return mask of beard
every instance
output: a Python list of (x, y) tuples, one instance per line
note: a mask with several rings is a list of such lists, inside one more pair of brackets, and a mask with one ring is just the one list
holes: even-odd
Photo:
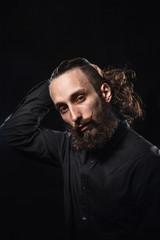
[[(71, 131), (72, 139), (72, 145), (74, 149), (79, 150), (98, 150), (104, 147), (104, 146), (111, 138), (117, 128), (119, 121), (119, 120), (114, 112), (110, 103), (106, 103), (102, 98), (101, 101), (101, 111), (98, 112), (97, 116), (94, 117), (98, 120), (95, 120), (93, 118), (88, 121), (89, 120), (83, 120), (76, 124), (74, 128), (69, 125), (67, 125), (67, 130)], [(80, 124), (83, 125), (87, 122), (88, 128), (84, 131), (82, 132), (79, 127)]]

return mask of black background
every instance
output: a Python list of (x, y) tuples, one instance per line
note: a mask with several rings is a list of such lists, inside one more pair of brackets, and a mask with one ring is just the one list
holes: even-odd
[[(1, 40), (0, 49), (1, 80), (0, 81), (0, 124), (13, 111), (19, 102), (30, 89), (36, 84), (45, 79), (49, 78), (54, 68), (63, 60), (79, 56), (87, 58), (89, 61), (98, 65), (102, 68), (109, 65), (123, 67), (127, 64), (129, 68), (131, 68), (137, 72), (137, 79), (135, 83), (135, 88), (146, 105), (146, 111), (145, 120), (136, 124), (134, 128), (149, 141), (160, 147), (160, 140), (159, 136), (160, 132), (159, 124), (160, 120), (160, 92), (159, 83), (160, 79), (159, 75), (160, 31), (159, 16), (160, 12), (158, 1), (146, 1), (143, 3), (135, 1), (73, 1), (53, 1), (49, 0), (41, 1), (18, 1), (5, 1), (3, 5), (0, 9), (1, 17), (0, 40)], [(14, 152), (1, 142), (0, 148), (1, 152), (0, 163), (0, 183), (1, 187), (0, 194), (0, 218), (1, 222), (0, 229), (0, 239), (14, 239), (18, 240), (39, 239), (62, 239), (63, 235), (64, 221), (63, 198), (63, 183), (61, 170), (32, 161)], [(52, 111), (43, 121), (43, 125), (49, 127), (56, 126), (57, 130), (61, 128), (61, 121), (53, 122)]]

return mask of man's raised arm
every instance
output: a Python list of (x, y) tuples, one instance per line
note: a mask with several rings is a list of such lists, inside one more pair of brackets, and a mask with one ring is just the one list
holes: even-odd
[(50, 97), (49, 92), (49, 81), (43, 81), (36, 86), (32, 89), (31, 89), (27, 95), (12, 114), (8, 117), (2, 125), (0, 129), (0, 136), (5, 138), (9, 144), (9, 145), (13, 146), (17, 149), (26, 153), (31, 157), (35, 158), (41, 161), (48, 161), (52, 164), (57, 164), (61, 158), (62, 146), (65, 140), (65, 134), (60, 132), (40, 128), (39, 126), (40, 122), (43, 118), (48, 112), (53, 103)]

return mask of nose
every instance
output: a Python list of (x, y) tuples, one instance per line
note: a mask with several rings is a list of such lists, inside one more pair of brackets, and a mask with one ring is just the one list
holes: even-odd
[(70, 107), (70, 112), (71, 120), (74, 122), (76, 122), (82, 118), (81, 112), (80, 112), (78, 108), (74, 107)]

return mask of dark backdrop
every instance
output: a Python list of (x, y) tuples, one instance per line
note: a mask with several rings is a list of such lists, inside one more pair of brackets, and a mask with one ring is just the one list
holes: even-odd
[[(0, 58), (1, 69), (0, 92), (0, 124), (14, 110), (18, 103), (23, 97), (34, 85), (43, 80), (49, 78), (52, 71), (62, 60), (72, 58), (78, 56), (84, 57), (103, 68), (109, 65), (123, 67), (127, 64), (131, 68), (137, 72), (137, 79), (135, 83), (135, 89), (140, 95), (146, 106), (146, 113), (145, 120), (136, 124), (135, 129), (146, 138), (157, 146), (160, 146), (159, 129), (160, 115), (159, 62), (160, 37), (159, 10), (158, 1), (145, 1), (144, 5), (133, 1), (81, 1), (77, 2), (45, 0), (46, 1), (19, 1), (5, 1), (3, 5), (0, 9), (1, 15), (1, 20), (0, 37), (1, 41)], [(0, 149), (1, 153), (0, 158), (0, 218), (1, 222), (0, 227), (0, 239), (14, 239), (18, 240), (39, 239), (62, 239), (63, 235), (64, 220), (63, 199), (63, 183), (61, 170), (32, 161), (14, 152), (1, 142)], [(57, 129), (61, 129), (61, 121), (53, 122), (52, 115), (52, 111), (43, 121), (43, 126), (51, 127), (54, 125)]]

